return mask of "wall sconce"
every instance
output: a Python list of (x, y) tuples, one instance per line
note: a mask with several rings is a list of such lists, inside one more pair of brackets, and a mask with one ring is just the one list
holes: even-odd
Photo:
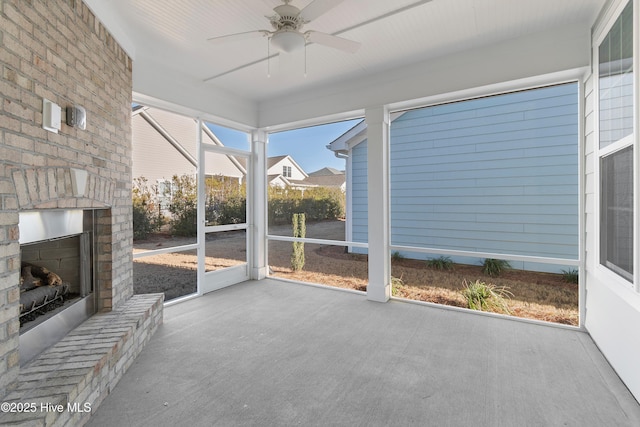
[(84, 107), (76, 105), (66, 107), (66, 119), (67, 125), (83, 130), (87, 129), (86, 128), (86, 111)]

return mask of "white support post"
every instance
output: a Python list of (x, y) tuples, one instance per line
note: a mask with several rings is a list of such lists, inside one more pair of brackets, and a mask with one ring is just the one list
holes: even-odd
[(385, 106), (365, 109), (365, 119), (367, 126), (367, 140), (368, 212), (368, 274), (367, 299), (381, 303), (388, 301), (391, 295), (390, 277), (391, 273), (390, 261), (389, 184), (389, 112)]
[(250, 243), (251, 247), (250, 272), (251, 279), (258, 280), (265, 278), (268, 274), (268, 262), (267, 243), (266, 239), (267, 233), (267, 196), (266, 173), (266, 149), (268, 141), (268, 137), (266, 131), (260, 129), (252, 131), (251, 138), (251, 163), (250, 170), (251, 200), (249, 211), (251, 236)]
[(202, 141), (202, 119), (196, 120), (197, 130), (196, 135), (197, 157), (197, 243), (198, 247), (197, 252), (197, 291), (198, 295), (202, 295), (204, 282), (206, 249), (205, 248), (205, 227), (206, 223), (205, 210), (206, 195), (205, 182), (205, 153)]

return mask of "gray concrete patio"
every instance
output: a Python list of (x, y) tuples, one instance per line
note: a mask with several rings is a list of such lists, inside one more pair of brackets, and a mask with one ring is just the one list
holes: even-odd
[(370, 302), (362, 295), (272, 280), (236, 285), (193, 300), (165, 308), (163, 324), (136, 361), (89, 421), (89, 426), (188, 426), (281, 425), (395, 426), (412, 425), (455, 426), (640, 426), (640, 407), (585, 332), (392, 301), (386, 304)]

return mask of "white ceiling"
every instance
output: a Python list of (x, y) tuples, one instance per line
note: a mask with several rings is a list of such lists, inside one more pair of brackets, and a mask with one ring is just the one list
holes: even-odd
[[(469, 52), (507, 41), (566, 27), (582, 27), (586, 35), (606, 0), (435, 0), (429, 1), (405, 0), (346, 0), (303, 28), (339, 35), (362, 43), (360, 50), (352, 54), (315, 44), (307, 46), (306, 78), (304, 74), (304, 54), (280, 55), (267, 62), (267, 38), (257, 38), (218, 44), (207, 42), (207, 38), (260, 29), (272, 30), (266, 16), (273, 15), (272, 8), (282, 3), (276, 0), (84, 0), (134, 59), (134, 90), (143, 93), (152, 91), (152, 74), (167, 76), (163, 84), (166, 100), (178, 98), (190, 90), (222, 99), (228, 104), (228, 119), (253, 125), (260, 122), (258, 111), (266, 106), (274, 107), (288, 98), (295, 99), (301, 93), (320, 93), (324, 90), (397, 70), (406, 70), (416, 64), (462, 52)], [(294, 5), (303, 9), (311, 0), (293, 0)], [(206, 101), (196, 101), (194, 96), (193, 108), (203, 108)], [(157, 93), (145, 93), (150, 96), (164, 98)], [(167, 82), (175, 82), (175, 87), (168, 87)], [(374, 19), (386, 14), (391, 15), (383, 19)], [(238, 119), (246, 112), (247, 120)], [(392, 14), (396, 10), (404, 8), (403, 12)]]

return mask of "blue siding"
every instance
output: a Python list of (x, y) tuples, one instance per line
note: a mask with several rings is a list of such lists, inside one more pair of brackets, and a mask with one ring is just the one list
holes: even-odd
[[(391, 244), (485, 252), (494, 252), (575, 259), (578, 255), (578, 85), (572, 83), (408, 111), (392, 123), (390, 163), (391, 177)], [(366, 142), (353, 149), (354, 164), (366, 168)], [(360, 210), (354, 219), (354, 240), (367, 233)], [(513, 267), (545, 268), (513, 262)], [(354, 197), (360, 200), (361, 196), (354, 185)], [(465, 258), (456, 260), (462, 262), (479, 261)]]
[[(367, 224), (368, 220), (367, 175), (367, 143), (364, 141), (353, 148), (352, 153), (352, 196), (352, 240), (358, 242), (368, 242), (368, 229)], [(358, 248), (352, 248), (355, 253), (366, 253), (366, 249)]]

